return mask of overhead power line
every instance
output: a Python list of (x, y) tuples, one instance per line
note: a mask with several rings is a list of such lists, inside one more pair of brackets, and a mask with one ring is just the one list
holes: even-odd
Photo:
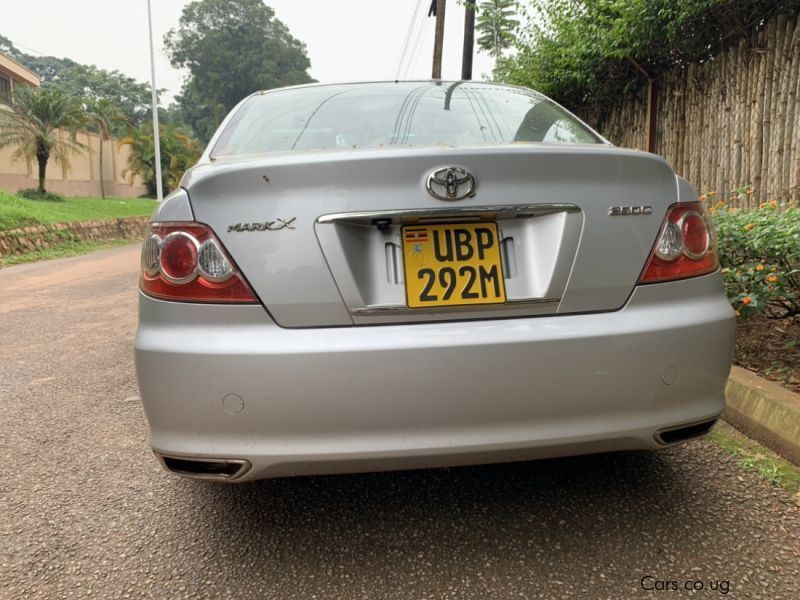
[(427, 35), (430, 28), (430, 21), (431, 20), (424, 18), (416, 39), (414, 45), (414, 50), (408, 63), (402, 78), (407, 79), (412, 72), (415, 72), (424, 47), (424, 40), (427, 39)]
[(400, 79), (404, 71), (408, 71), (409, 65), (412, 61), (413, 51), (414, 53), (412, 40), (419, 38), (418, 30), (422, 28), (424, 20), (424, 5), (427, 0), (417, 0), (413, 15), (410, 21), (399, 59), (396, 74), (396, 79)]

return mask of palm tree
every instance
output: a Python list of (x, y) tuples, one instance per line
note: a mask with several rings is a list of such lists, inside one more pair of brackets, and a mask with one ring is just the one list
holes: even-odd
[[(65, 166), (69, 166), (69, 156), (71, 152), (81, 151), (85, 146), (76, 140), (77, 129), (85, 122), (85, 114), (77, 102), (56, 88), (35, 88), (18, 86), (15, 90), (9, 109), (0, 109), (0, 148), (7, 146), (17, 146), (12, 159), (36, 160), (38, 164), (38, 192), (42, 195), (46, 194), (45, 186), (46, 170), (49, 159), (53, 158)], [(60, 132), (67, 131), (70, 137), (66, 138)]]
[(124, 116), (117, 106), (111, 101), (105, 98), (101, 98), (90, 102), (88, 109), (88, 121), (95, 126), (99, 133), (99, 155), (100, 187), (102, 199), (105, 199), (104, 176), (104, 163), (103, 142), (109, 140), (111, 136), (111, 131), (115, 124), (122, 122), (124, 120)]
[(480, 35), (477, 42), (480, 49), (490, 53), (496, 60), (500, 58), (504, 50), (512, 46), (514, 39), (514, 33), (520, 22), (515, 18), (516, 0), (485, 0), (480, 3), (480, 10), (476, 27)]
[[(160, 134), (162, 177), (162, 183), (165, 190), (169, 191), (177, 188), (183, 173), (197, 161), (202, 153), (202, 147), (200, 143), (182, 130), (180, 126), (170, 123), (160, 125)], [(128, 137), (120, 142), (130, 147), (128, 165), (123, 174), (133, 173), (141, 177), (151, 197), (156, 197), (155, 152), (152, 126), (147, 123), (128, 130)]]

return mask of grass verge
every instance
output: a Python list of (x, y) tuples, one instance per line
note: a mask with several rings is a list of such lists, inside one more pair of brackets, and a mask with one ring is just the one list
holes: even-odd
[(715, 428), (709, 434), (706, 439), (739, 459), (740, 467), (756, 472), (773, 485), (777, 485), (785, 489), (793, 497), (796, 502), (800, 503), (800, 469), (763, 446), (749, 438), (725, 422), (719, 421)]
[(68, 198), (58, 202), (53, 202), (25, 199), (0, 191), (0, 231), (36, 225), (144, 216), (149, 216), (156, 207), (156, 202), (150, 199), (130, 198)]
[(118, 240), (111, 240), (100, 242), (71, 241), (63, 243), (48, 249), (39, 250), (21, 255), (16, 255), (4, 258), (0, 258), (0, 268), (38, 261), (69, 257), (90, 253), (99, 250), (112, 248), (141, 243), (140, 241), (127, 239), (122, 239)]

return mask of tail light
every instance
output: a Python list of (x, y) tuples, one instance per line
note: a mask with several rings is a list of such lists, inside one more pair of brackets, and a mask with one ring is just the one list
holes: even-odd
[(258, 303), (257, 298), (210, 228), (204, 224), (193, 223), (152, 223), (142, 250), (140, 287), (145, 294), (161, 299), (188, 302), (223, 303)]
[(670, 281), (703, 275), (713, 272), (719, 267), (719, 262), (713, 226), (705, 207), (699, 202), (673, 204), (668, 211), (665, 221), (640, 281), (643, 284)]

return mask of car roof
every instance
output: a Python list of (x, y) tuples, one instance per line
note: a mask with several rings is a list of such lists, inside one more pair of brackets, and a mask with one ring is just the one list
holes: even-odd
[(430, 84), (438, 86), (446, 86), (456, 84), (471, 84), (524, 90), (542, 95), (531, 88), (501, 82), (449, 79), (418, 79), (399, 79), (395, 80), (359, 80), (327, 82), (314, 82), (261, 90), (250, 95), (261, 95), (284, 90), (355, 85), (375, 85), (398, 84)]

